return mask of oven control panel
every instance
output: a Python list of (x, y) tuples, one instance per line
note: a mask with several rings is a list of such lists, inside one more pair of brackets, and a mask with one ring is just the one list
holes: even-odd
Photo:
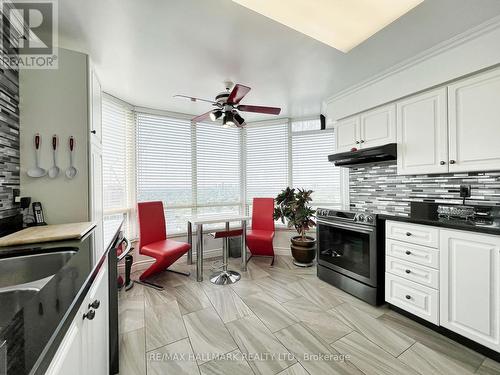
[(357, 213), (354, 218), (354, 222), (364, 223), (369, 224), (373, 224), (375, 221), (373, 215), (369, 214)]
[(317, 217), (334, 221), (352, 222), (374, 226), (376, 223), (376, 215), (371, 213), (358, 212), (348, 211), (340, 211), (329, 209), (321, 208), (317, 208)]

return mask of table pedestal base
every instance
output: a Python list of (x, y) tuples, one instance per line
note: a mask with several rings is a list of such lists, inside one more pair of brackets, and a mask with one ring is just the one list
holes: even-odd
[(225, 270), (215, 273), (210, 277), (210, 281), (215, 284), (218, 285), (225, 285), (232, 284), (240, 280), (241, 276), (238, 272), (229, 270)]

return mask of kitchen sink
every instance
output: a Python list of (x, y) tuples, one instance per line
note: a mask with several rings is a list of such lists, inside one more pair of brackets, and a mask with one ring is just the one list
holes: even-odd
[[(72, 247), (61, 251), (58, 247), (58, 251), (48, 252), (40, 254), (27, 255), (16, 257), (6, 258), (0, 259), (0, 293), (3, 288), (36, 282), (40, 280), (47, 279), (43, 284), (48, 283), (48, 278), (52, 276), (60, 270), (71, 258), (76, 252)], [(39, 288), (43, 286), (38, 283)]]
[(31, 299), (39, 291), (36, 289), (12, 289), (14, 290), (0, 291), (0, 306), (3, 306), (0, 310), (0, 330), (4, 327), (9, 324), (15, 314), (23, 307), (24, 303)]

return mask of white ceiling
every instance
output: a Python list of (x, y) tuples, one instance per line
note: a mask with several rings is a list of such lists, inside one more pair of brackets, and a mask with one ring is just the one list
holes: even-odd
[(175, 94), (183, 94), (205, 98), (212, 98), (223, 89), (223, 81), (227, 79), (250, 86), (252, 90), (241, 103), (247, 104), (277, 106), (282, 107), (282, 116), (304, 116), (319, 113), (322, 100), (331, 95), (457, 34), (500, 14), (500, 0), (427, 0), (346, 54), (228, 0), (59, 0), (60, 46), (85, 52), (91, 55), (104, 90), (135, 105), (186, 113), (200, 114), (210, 109), (209, 103), (197, 103), (171, 98)]
[(281, 0), (231, 0), (241, 5), (304, 34), (346, 53), (421, 3), (424, 0), (314, 0), (314, 2), (306, 0), (286, 0), (286, 3)]

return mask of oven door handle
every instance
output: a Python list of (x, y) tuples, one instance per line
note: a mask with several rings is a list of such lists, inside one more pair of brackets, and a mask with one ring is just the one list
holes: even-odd
[(361, 225), (352, 223), (352, 224), (333, 223), (331, 222), (321, 220), (317, 220), (317, 223), (322, 224), (329, 226), (336, 227), (344, 229), (349, 229), (354, 231), (363, 233), (370, 234), (374, 232), (375, 228), (371, 228), (371, 229)]

